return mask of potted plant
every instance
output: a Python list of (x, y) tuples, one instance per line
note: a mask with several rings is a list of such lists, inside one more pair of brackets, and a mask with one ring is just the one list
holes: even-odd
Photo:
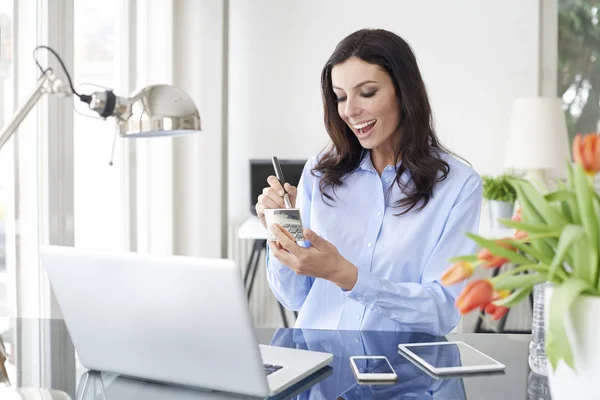
[(508, 308), (527, 298), (535, 284), (550, 282), (546, 289), (544, 314), (545, 322), (545, 342), (548, 365), (549, 383), (554, 400), (579, 398), (600, 399), (600, 386), (596, 383), (600, 375), (600, 347), (598, 341), (600, 326), (600, 198), (593, 185), (594, 176), (600, 169), (600, 137), (595, 133), (582, 136), (578, 134), (573, 144), (573, 164), (567, 163), (568, 175), (566, 183), (559, 183), (558, 190), (543, 195), (529, 182), (517, 180), (511, 181), (516, 191), (521, 212), (514, 218), (500, 221), (505, 225), (516, 230), (513, 237), (497, 240), (490, 240), (478, 235), (468, 234), (481, 248), (478, 254), (459, 256), (450, 261), (455, 263), (441, 277), (442, 285), (452, 285), (470, 277), (476, 267), (498, 268), (507, 261), (516, 267), (489, 279), (482, 279), (470, 281), (455, 302), (462, 315), (473, 310), (483, 310), (497, 320), (506, 313)]
[(513, 176), (508, 174), (504, 174), (497, 177), (487, 176), (483, 176), (483, 196), (488, 202), (489, 207), (490, 223), (492, 228), (497, 228), (502, 227), (498, 220), (503, 219), (508, 219), (512, 216), (517, 195), (515, 189), (510, 181), (516, 178)]

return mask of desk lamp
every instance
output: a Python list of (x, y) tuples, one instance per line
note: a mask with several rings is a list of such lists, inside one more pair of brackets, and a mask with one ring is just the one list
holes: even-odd
[[(71, 77), (59, 55), (52, 48), (45, 46), (37, 46), (34, 50), (34, 60), (42, 73), (34, 89), (0, 132), (0, 149), (4, 146), (39, 100), (45, 94), (49, 94), (65, 96), (75, 95), (91, 109), (104, 119), (111, 117), (116, 118), (118, 133), (125, 138), (146, 138), (166, 136), (175, 136), (190, 133), (198, 133), (201, 129), (200, 115), (193, 101), (188, 94), (177, 88), (167, 85), (152, 85), (134, 92), (127, 98), (117, 96), (110, 90), (96, 92), (90, 95), (78, 93), (74, 88)], [(45, 49), (52, 53), (58, 60), (68, 79), (68, 85), (64, 84), (53, 72), (51, 68), (42, 68), (35, 55), (39, 49)], [(10, 385), (4, 364), (6, 357), (1, 338), (0, 341), (0, 382), (4, 382)]]
[(514, 101), (510, 120), (510, 124), (505, 156), (505, 167), (523, 170), (526, 172), (525, 178), (532, 182), (543, 193), (548, 191), (548, 184), (545, 172), (550, 170), (561, 171), (565, 169), (566, 163), (570, 158), (569, 153), (568, 133), (560, 99), (547, 97), (534, 97), (532, 98), (519, 98)]
[[(188, 94), (177, 88), (167, 85), (152, 85), (134, 92), (130, 96), (125, 98), (117, 96), (110, 90), (96, 92), (90, 95), (80, 94), (75, 90), (69, 73), (60, 57), (52, 48), (45, 46), (37, 46), (34, 51), (34, 60), (42, 73), (33, 91), (21, 107), (14, 114), (7, 124), (0, 132), (0, 149), (2, 148), (28, 114), (44, 94), (50, 94), (66, 96), (75, 95), (83, 102), (104, 119), (114, 117), (117, 122), (117, 129), (120, 136), (126, 138), (143, 138), (180, 135), (188, 133), (196, 133), (201, 130), (200, 115), (193, 101)], [(58, 60), (68, 79), (68, 85), (64, 84), (53, 72), (51, 68), (42, 68), (35, 55), (39, 49), (45, 49), (52, 53)]]

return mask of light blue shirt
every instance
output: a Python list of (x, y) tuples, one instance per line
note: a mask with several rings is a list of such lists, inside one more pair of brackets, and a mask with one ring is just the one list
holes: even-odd
[[(474, 170), (446, 153), (441, 156), (451, 167), (446, 179), (434, 185), (433, 195), (425, 209), (398, 216), (400, 209), (392, 205), (404, 196), (398, 186), (393, 183), (396, 172), (394, 166), (387, 166), (380, 177), (372, 164), (370, 152), (366, 151), (359, 168), (344, 178), (343, 184), (335, 189), (334, 203), (322, 198), (319, 188), (319, 177), (310, 173), (318, 158), (313, 157), (306, 164), (298, 186), (296, 205), (300, 210), (303, 225), (336, 246), (341, 255), (358, 268), (358, 279), (352, 291), (345, 291), (333, 283), (323, 279), (298, 275), (270, 255), (267, 246), (267, 277), (275, 297), (288, 309), (300, 311), (294, 327), (308, 329), (377, 330), (397, 331), (409, 329), (439, 335), (445, 335), (458, 324), (460, 317), (454, 302), (465, 283), (444, 288), (439, 282), (442, 273), (449, 265), (448, 258), (475, 252), (475, 243), (464, 234), (478, 231), (482, 198), (481, 178)], [(406, 171), (401, 178), (406, 182), (411, 176)]]

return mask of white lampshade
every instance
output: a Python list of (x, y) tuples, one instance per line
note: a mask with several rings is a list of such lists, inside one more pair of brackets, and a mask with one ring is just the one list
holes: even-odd
[(514, 101), (510, 121), (508, 140), (505, 151), (505, 167), (521, 170), (564, 170), (569, 156), (569, 143), (566, 123), (559, 98), (535, 97), (537, 98), (519, 98)]

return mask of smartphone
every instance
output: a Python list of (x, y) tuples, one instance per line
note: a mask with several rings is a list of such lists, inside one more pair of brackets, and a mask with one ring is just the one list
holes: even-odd
[(392, 382), (397, 380), (397, 375), (386, 356), (351, 356), (350, 361), (351, 367), (358, 382)]

